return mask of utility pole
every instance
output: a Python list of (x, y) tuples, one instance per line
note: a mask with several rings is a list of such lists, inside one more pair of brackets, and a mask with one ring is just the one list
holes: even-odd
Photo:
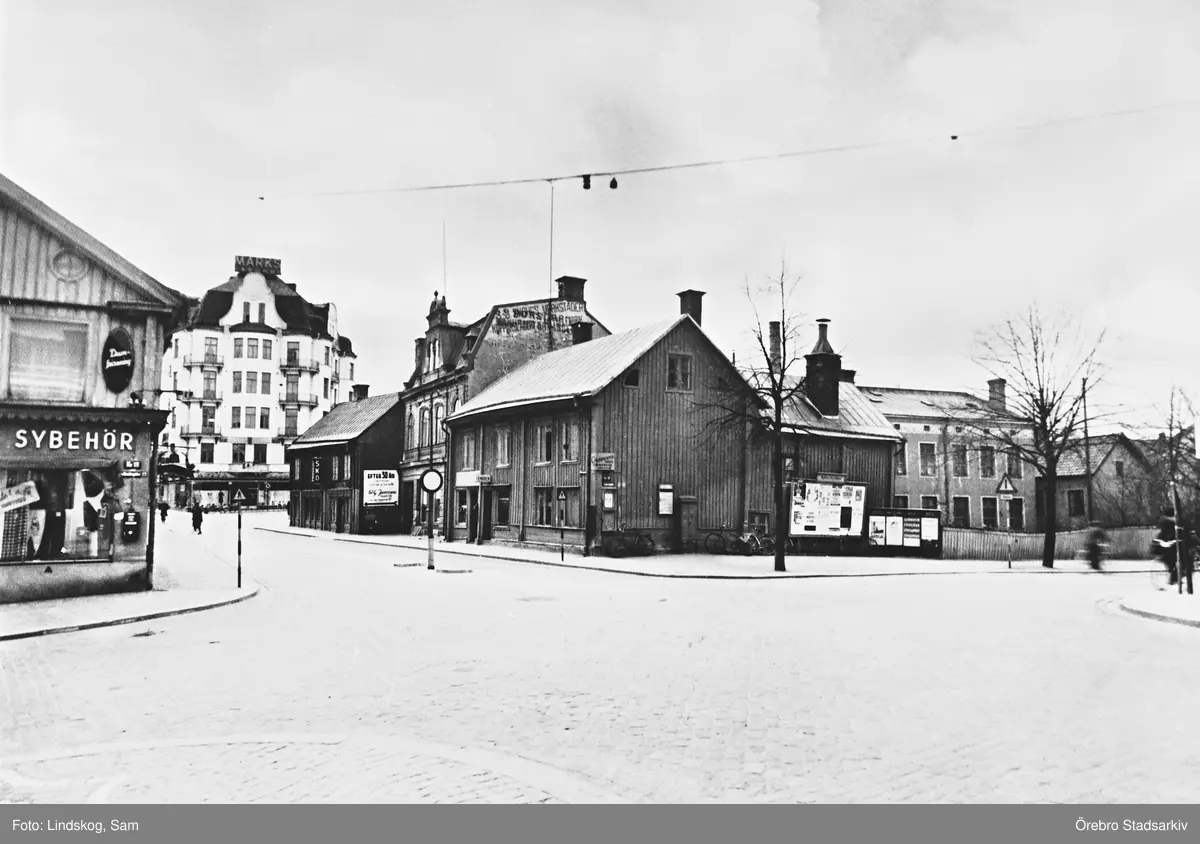
[(1090, 441), (1088, 431), (1087, 392), (1087, 376), (1082, 378), (1082, 401), (1085, 457), (1086, 492), (1087, 497), (1086, 504), (1087, 519), (1090, 527), (1093, 520), (1093, 482), (1090, 458)]

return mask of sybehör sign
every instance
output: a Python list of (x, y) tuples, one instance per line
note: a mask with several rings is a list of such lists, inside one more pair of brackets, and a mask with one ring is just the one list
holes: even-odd
[(109, 429), (75, 429), (59, 428), (17, 428), (3, 436), (4, 450), (20, 453), (67, 452), (134, 452), (134, 437), (132, 432)]

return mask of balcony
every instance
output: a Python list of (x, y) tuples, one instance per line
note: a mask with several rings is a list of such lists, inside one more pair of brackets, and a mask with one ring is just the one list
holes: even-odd
[(288, 357), (280, 362), (279, 367), (282, 372), (318, 372), (320, 368), (319, 361), (312, 359), (293, 357)]
[(200, 392), (183, 392), (178, 394), (179, 400), (184, 403), (217, 404), (221, 402), (223, 398), (221, 391), (215, 390), (204, 390)]
[(190, 367), (196, 367), (220, 369), (224, 366), (223, 356), (207, 353), (203, 355), (191, 356), (191, 355), (183, 357), (183, 365), (185, 368)]
[(280, 404), (285, 406), (290, 405), (295, 405), (315, 407), (319, 402), (318, 396), (314, 394), (288, 392), (279, 399)]
[(335, 369), (331, 374), (331, 384), (338, 384), (340, 381), (340, 375), (339, 371)]
[(278, 429), (276, 436), (273, 439), (274, 442), (283, 443), (288, 443), (299, 436), (299, 432), (297, 428), (286, 428)]
[(180, 430), (180, 436), (183, 438), (216, 437), (221, 437), (221, 430), (219, 426), (211, 425), (196, 427), (185, 427)]

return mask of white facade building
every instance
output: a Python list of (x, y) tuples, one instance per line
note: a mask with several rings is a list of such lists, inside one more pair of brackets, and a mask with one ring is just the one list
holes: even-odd
[(165, 496), (175, 506), (187, 506), (190, 496), (204, 504), (229, 505), (239, 493), (248, 505), (287, 506), (290, 476), (284, 447), (316, 422), (334, 405), (350, 398), (355, 381), (355, 357), (350, 340), (340, 333), (334, 304), (312, 305), (297, 293), (296, 285), (282, 281), (278, 259), (235, 258), (235, 275), (197, 300), (190, 300), (186, 323), (177, 326), (163, 360), (160, 408), (172, 412), (161, 442), (168, 454), (173, 447), (181, 462), (194, 465), (193, 481), (175, 485)]

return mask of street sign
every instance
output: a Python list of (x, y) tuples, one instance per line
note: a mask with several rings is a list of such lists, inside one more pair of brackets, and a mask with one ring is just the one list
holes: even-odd
[(246, 497), (240, 487), (235, 493), (233, 497), (233, 501), (237, 503), (243, 503), (246, 501)]
[(421, 487), (427, 492), (434, 493), (441, 489), (443, 483), (443, 479), (441, 473), (434, 469), (427, 469), (422, 474), (420, 478)]
[(1013, 496), (1012, 494), (1004, 493), (999, 496), (1001, 500), (1006, 502), (1012, 500)]
[(565, 502), (567, 497), (565, 490), (560, 490), (557, 495), (557, 499), (561, 502)]
[(996, 494), (1003, 496), (1011, 496), (1016, 494), (1017, 490), (1013, 484), (1008, 474), (1006, 472), (1000, 482), (996, 490)]
[(136, 478), (147, 477), (147, 471), (127, 470), (121, 472), (120, 476), (124, 478)]

